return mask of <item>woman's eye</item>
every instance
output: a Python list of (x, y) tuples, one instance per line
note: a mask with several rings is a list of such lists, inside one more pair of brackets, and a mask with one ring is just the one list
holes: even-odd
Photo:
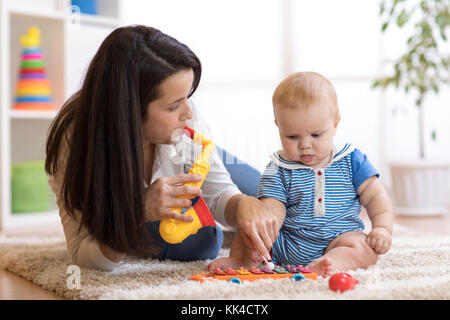
[(176, 105), (169, 108), (170, 111), (175, 111), (179, 108), (179, 104)]

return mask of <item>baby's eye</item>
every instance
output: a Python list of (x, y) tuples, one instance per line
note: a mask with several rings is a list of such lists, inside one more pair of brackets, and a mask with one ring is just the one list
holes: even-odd
[(294, 135), (295, 136), (287, 136), (288, 139), (292, 140), (296, 140), (298, 137)]
[(314, 134), (310, 135), (315, 138), (317, 138), (321, 136), (321, 134), (319, 133)]

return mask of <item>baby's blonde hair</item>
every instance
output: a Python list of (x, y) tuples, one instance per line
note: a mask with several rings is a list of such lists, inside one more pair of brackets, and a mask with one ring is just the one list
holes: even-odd
[(301, 107), (306, 107), (315, 102), (325, 99), (330, 101), (335, 113), (337, 119), (340, 119), (339, 111), (336, 92), (331, 82), (323, 76), (314, 72), (297, 72), (284, 79), (277, 87), (274, 92), (272, 99), (274, 110), (281, 108), (295, 109)]

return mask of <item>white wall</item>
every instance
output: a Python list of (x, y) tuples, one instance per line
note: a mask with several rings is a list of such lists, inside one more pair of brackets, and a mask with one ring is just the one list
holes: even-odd
[[(390, 183), (386, 163), (392, 159), (417, 157), (417, 136), (415, 124), (415, 108), (410, 106), (412, 98), (405, 97), (402, 92), (371, 90), (371, 83), (384, 67), (383, 61), (390, 59), (403, 50), (400, 40), (405, 38), (404, 31), (393, 30), (386, 35), (381, 34), (378, 1), (288, 0), (234, 0), (222, 1), (200, 0), (174, 0), (158, 1), (131, 0), (123, 2), (122, 17), (124, 24), (145, 24), (158, 28), (190, 46), (203, 62), (204, 72), (201, 85), (193, 100), (213, 130), (216, 142), (262, 171), (268, 161), (268, 154), (279, 148), (278, 132), (273, 122), (271, 99), (274, 88), (288, 73), (307, 70), (322, 73), (335, 84), (341, 109), (342, 121), (336, 138), (337, 142), (351, 141), (366, 153)], [(428, 145), (429, 155), (450, 159), (450, 130), (447, 125), (449, 117), (448, 108), (450, 89), (438, 96), (430, 96), (426, 103), (427, 113), (427, 126), (438, 128), (438, 142)], [(394, 116), (392, 109), (403, 109)]]
[(291, 1), (292, 5), (291, 15), (293, 34), (292, 40), (293, 56), (293, 71), (307, 70), (319, 72), (332, 81), (336, 89), (342, 118), (336, 138), (337, 142), (350, 141), (359, 147), (363, 152), (367, 153), (372, 162), (381, 170), (383, 165), (381, 156), (383, 152), (380, 137), (383, 129), (379, 119), (381, 113), (379, 101), (380, 93), (370, 90), (371, 84), (378, 70), (380, 61), (380, 39), (377, 1), (363, 1), (353, 0), (339, 1), (327, 0), (311, 1), (303, 0), (301, 1)]
[[(68, 45), (71, 63), (68, 65), (70, 77), (67, 79), (69, 94), (73, 94), (80, 89), (89, 65), (100, 45), (112, 30), (110, 29), (112, 28), (87, 25), (77, 26), (69, 25), (71, 36), (69, 39)], [(89, 33), (89, 37), (85, 36)]]
[(203, 66), (202, 80), (193, 100), (214, 133), (215, 142), (262, 171), (268, 161), (268, 154), (278, 149), (279, 144), (276, 128), (273, 123), (271, 96), (275, 87), (282, 77), (283, 62), (282, 41), (282, 2), (270, 0), (237, 0), (221, 1), (199, 0), (186, 1), (181, 0), (155, 1), (134, 0), (124, 2), (122, 12), (122, 21), (126, 24), (145, 24), (159, 29), (185, 43), (199, 56)]

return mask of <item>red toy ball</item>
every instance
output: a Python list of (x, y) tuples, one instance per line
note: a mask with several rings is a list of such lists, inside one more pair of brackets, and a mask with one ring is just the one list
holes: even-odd
[(341, 293), (347, 290), (353, 289), (355, 285), (359, 283), (360, 282), (356, 279), (352, 277), (347, 273), (336, 273), (330, 277), (329, 282), (329, 288), (334, 291), (340, 291)]

